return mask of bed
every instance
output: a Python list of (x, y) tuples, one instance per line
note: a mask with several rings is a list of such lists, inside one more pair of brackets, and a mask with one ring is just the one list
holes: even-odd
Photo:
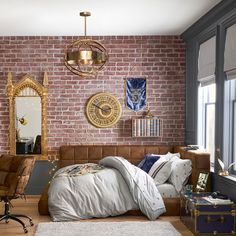
[[(179, 152), (182, 159), (190, 159), (192, 163), (192, 173), (188, 181), (195, 186), (198, 176), (201, 171), (209, 172), (210, 168), (210, 158), (208, 153), (200, 151), (186, 151), (184, 147), (167, 145), (158, 146), (152, 145), (76, 145), (72, 146), (60, 146), (60, 153), (59, 166), (63, 167), (76, 164), (91, 163), (98, 163), (103, 157), (108, 156), (121, 156), (123, 157), (133, 164), (136, 165), (141, 161), (146, 154), (150, 153), (161, 154), (165, 154), (168, 152), (175, 153)], [(172, 187), (167, 185), (158, 188), (163, 197), (166, 209), (166, 213), (163, 215), (179, 215), (180, 207), (180, 200), (178, 194), (174, 193), (174, 190), (170, 190), (170, 194), (164, 190)], [(39, 213), (43, 215), (49, 215), (48, 206), (48, 189), (45, 189), (40, 199), (38, 206)], [(126, 213), (127, 214), (134, 215), (141, 214), (141, 212), (137, 210), (133, 210)], [(208, 182), (207, 190), (210, 190), (210, 182)]]

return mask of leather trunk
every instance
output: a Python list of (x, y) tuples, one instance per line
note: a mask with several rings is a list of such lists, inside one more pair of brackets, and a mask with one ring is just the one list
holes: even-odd
[(235, 235), (235, 217), (236, 213), (234, 204), (212, 204), (203, 199), (193, 200), (200, 197), (189, 197), (185, 195), (181, 197), (181, 208), (180, 217), (182, 222), (196, 235)]

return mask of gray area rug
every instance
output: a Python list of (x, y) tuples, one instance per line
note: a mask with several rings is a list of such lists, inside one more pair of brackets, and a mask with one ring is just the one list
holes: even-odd
[(35, 236), (162, 236), (160, 235), (167, 236), (178, 236), (182, 235), (168, 222), (158, 221), (145, 222), (135, 221), (127, 221), (125, 222), (61, 222), (43, 223), (39, 223), (37, 227)]

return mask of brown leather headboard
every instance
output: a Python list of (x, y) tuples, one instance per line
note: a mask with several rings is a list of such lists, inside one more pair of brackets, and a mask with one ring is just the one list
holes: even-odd
[[(60, 167), (76, 164), (85, 163), (98, 163), (103, 157), (108, 156), (121, 156), (125, 158), (135, 165), (139, 163), (143, 159), (144, 155), (150, 153), (161, 154), (165, 154), (168, 152), (180, 152), (183, 159), (191, 159), (192, 163), (192, 174), (188, 182), (195, 184), (197, 180), (200, 171), (210, 172), (210, 157), (209, 153), (198, 151), (185, 151), (184, 147), (167, 145), (158, 146), (154, 145), (75, 145), (73, 146), (60, 146), (60, 158), (59, 163)], [(210, 187), (210, 183), (209, 182), (208, 191)]]
[(74, 164), (83, 163), (98, 163), (103, 157), (108, 156), (121, 156), (125, 158), (131, 162), (131, 163), (136, 164), (142, 160), (145, 154), (152, 153), (165, 154), (168, 152), (174, 152), (174, 146), (150, 146), (118, 145), (77, 145), (75, 146), (60, 146), (60, 167), (62, 167)]

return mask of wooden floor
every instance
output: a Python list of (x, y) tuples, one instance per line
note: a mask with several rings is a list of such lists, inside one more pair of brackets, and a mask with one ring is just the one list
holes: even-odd
[[(27, 215), (32, 217), (35, 225), (32, 227), (29, 226), (29, 222), (25, 220), (25, 222), (29, 227), (28, 226), (29, 233), (25, 234), (20, 224), (15, 222), (11, 221), (7, 224), (4, 222), (0, 222), (0, 235), (3, 236), (13, 236), (22, 235), (33, 236), (38, 223), (43, 222), (49, 222), (51, 221), (49, 216), (43, 216), (39, 215), (37, 208), (38, 200), (39, 200), (39, 196), (30, 196), (29, 198), (28, 196), (26, 201), (21, 199), (14, 200), (12, 201), (13, 207), (11, 210), (12, 213), (18, 213)], [(183, 236), (193, 236), (193, 234), (183, 225), (179, 219), (179, 217), (161, 217), (157, 220), (165, 221), (169, 221)], [(120, 216), (118, 217), (111, 217), (103, 219), (93, 219), (93, 221), (134, 221), (132, 220), (139, 221), (147, 221), (147, 218), (142, 216)], [(4, 210), (4, 206), (2, 202), (1, 201), (0, 206), (1, 212), (5, 211)], [(90, 221), (92, 220), (87, 220)]]

